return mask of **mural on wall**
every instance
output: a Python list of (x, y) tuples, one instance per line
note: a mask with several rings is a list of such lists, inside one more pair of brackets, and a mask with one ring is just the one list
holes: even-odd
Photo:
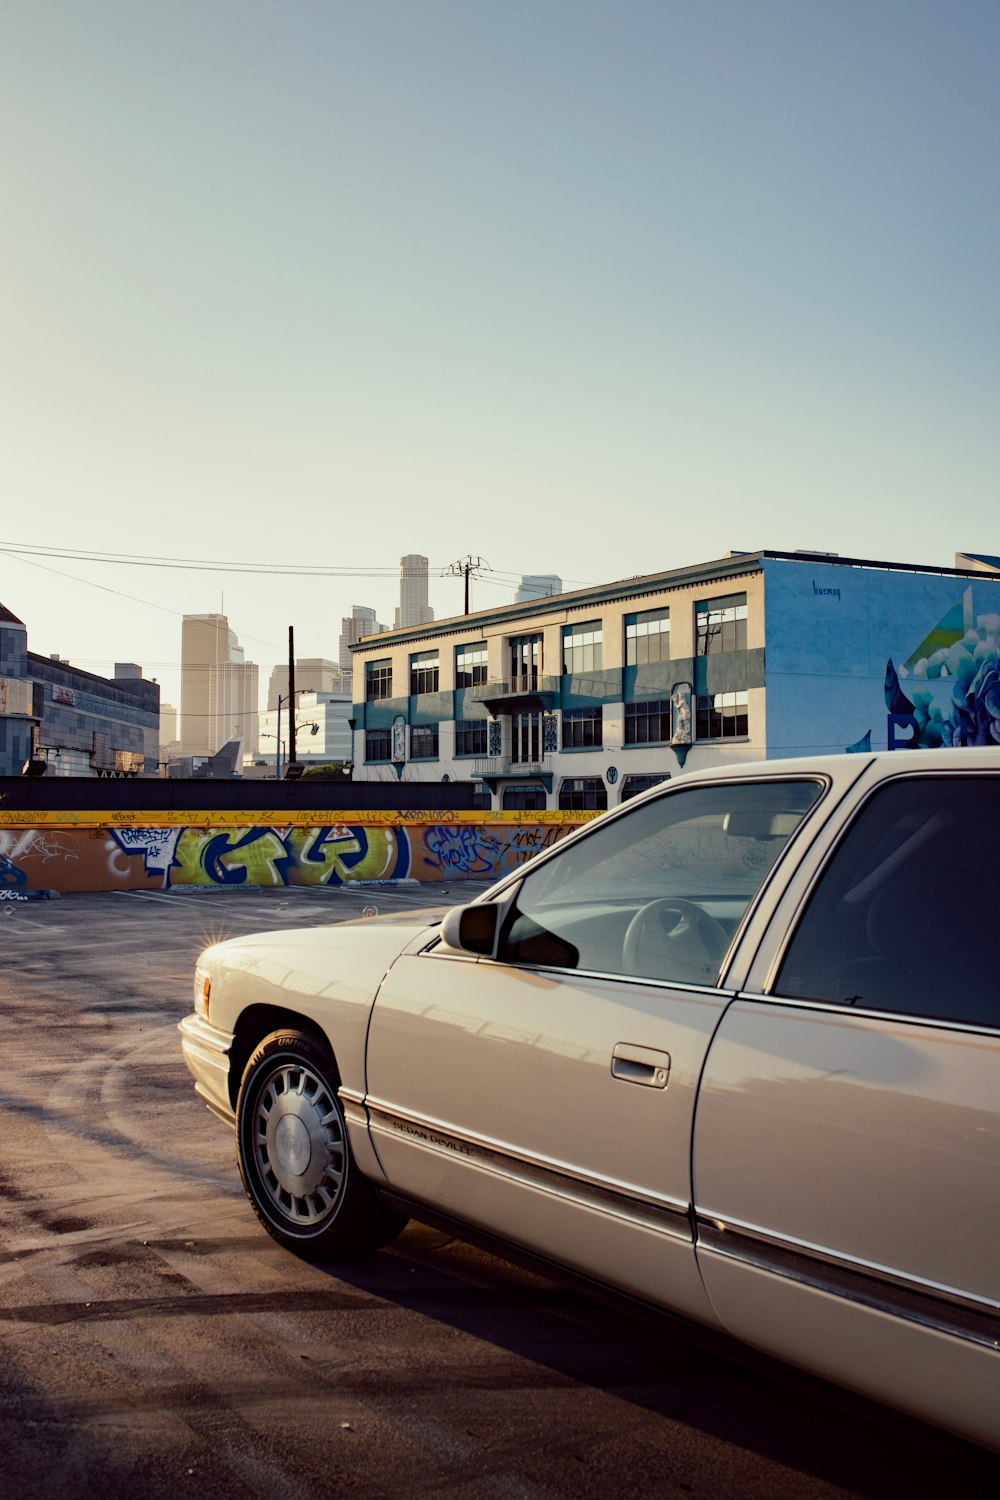
[(404, 879), (409, 872), (409, 841), (404, 830), (402, 839), (392, 827), (369, 828), (331, 825), (326, 827), (277, 829), (273, 827), (148, 829), (108, 829), (109, 864), (117, 874), (126, 875), (129, 860), (141, 860), (145, 875), (161, 876), (162, 888), (181, 885), (336, 885), (348, 880)]
[(0, 890), (52, 889), (65, 892), (137, 889), (162, 892), (176, 887), (233, 888), (244, 886), (337, 886), (351, 881), (493, 879), (519, 866), (572, 830), (574, 821), (556, 823), (487, 825), (474, 823), (221, 827), (211, 825), (163, 827), (120, 826), (70, 830), (0, 828)]
[(23, 864), (29, 861), (37, 868), (43, 869), (52, 862), (76, 861), (79, 857), (71, 835), (64, 835), (61, 831), (42, 828), (30, 828), (8, 833), (0, 833), (0, 889), (9, 891), (26, 887), (30, 883)]
[(973, 616), (973, 594), (970, 586), (905, 661), (897, 667), (891, 659), (887, 663), (885, 682), (888, 749), (935, 748), (942, 746), (988, 746), (1000, 744), (1000, 614), (990, 613)]

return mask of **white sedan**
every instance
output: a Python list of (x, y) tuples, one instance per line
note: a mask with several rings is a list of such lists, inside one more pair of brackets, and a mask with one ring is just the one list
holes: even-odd
[(472, 1234), (696, 1321), (1000, 1451), (1000, 751), (964, 749), (776, 762), (678, 777), (592, 823), (473, 901), (446, 913), (267, 933), (217, 944), (200, 956), (193, 1013), (181, 1025), (184, 1053), (202, 1099), (236, 1130), (241, 1178), (261, 1223), (278, 1242), (302, 1255), (333, 1260), (363, 1253), (393, 1237), (410, 1216)]

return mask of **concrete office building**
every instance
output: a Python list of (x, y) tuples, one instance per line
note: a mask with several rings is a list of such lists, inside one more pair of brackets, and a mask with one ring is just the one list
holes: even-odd
[(242, 738), (246, 752), (254, 752), (257, 747), (258, 721), (258, 666), (245, 660), (244, 652), (225, 615), (223, 614), (185, 615), (182, 622), (181, 743), (183, 755), (211, 755), (223, 744), (235, 737)]
[(850, 559), (824, 554), (759, 551), (476, 613), (366, 641), (354, 649), (355, 779), (474, 779), (482, 787), (482, 805), (500, 808), (604, 808), (679, 770), (803, 754), (970, 743), (1000, 744), (1000, 573), (987, 555), (961, 554), (954, 569)]
[[(295, 686), (297, 691), (303, 690), (316, 693), (334, 693), (349, 692), (349, 673), (346, 684), (343, 671), (338, 663), (327, 659), (297, 658), (295, 662)], [(269, 680), (267, 706), (268, 710), (277, 710), (279, 697), (283, 700), (287, 697), (289, 688), (289, 674), (287, 665), (276, 665), (272, 670)]]
[(521, 582), (516, 591), (513, 602), (517, 604), (561, 593), (563, 587), (561, 578), (556, 575), (522, 575)]
[(73, 666), (59, 656), (44, 657), (27, 649), (27, 631), (22, 621), (0, 603), (0, 775), (20, 775), (26, 762), (44, 763), (46, 776), (155, 775), (158, 762), (159, 686), (143, 678), (141, 668), (133, 663), (118, 663), (112, 680)]
[(161, 749), (168, 745), (173, 745), (178, 742), (178, 716), (176, 708), (172, 704), (160, 703), (160, 741)]

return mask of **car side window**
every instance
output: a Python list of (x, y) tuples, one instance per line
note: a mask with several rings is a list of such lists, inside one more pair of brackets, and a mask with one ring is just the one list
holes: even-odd
[(776, 994), (1000, 1028), (1000, 924), (996, 911), (1000, 850), (1000, 777), (929, 775), (889, 782), (865, 802), (839, 842), (791, 940), (774, 987)]
[(752, 899), (788, 839), (821, 792), (823, 783), (815, 778), (722, 783), (679, 789), (633, 805), (624, 815), (594, 827), (593, 831), (525, 876), (501, 934), (498, 957), (506, 962), (595, 971), (690, 984), (714, 985), (734, 935)]

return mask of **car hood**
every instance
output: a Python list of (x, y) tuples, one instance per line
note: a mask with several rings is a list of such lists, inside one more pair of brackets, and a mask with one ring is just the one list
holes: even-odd
[(442, 909), (425, 909), (418, 911), (372, 918), (357, 918), (331, 924), (263, 931), (228, 939), (205, 950), (201, 961), (212, 966), (232, 967), (246, 971), (258, 966), (291, 961), (306, 969), (318, 964), (328, 973), (336, 957), (349, 952), (354, 959), (385, 965), (425, 934), (429, 937), (443, 916)]

